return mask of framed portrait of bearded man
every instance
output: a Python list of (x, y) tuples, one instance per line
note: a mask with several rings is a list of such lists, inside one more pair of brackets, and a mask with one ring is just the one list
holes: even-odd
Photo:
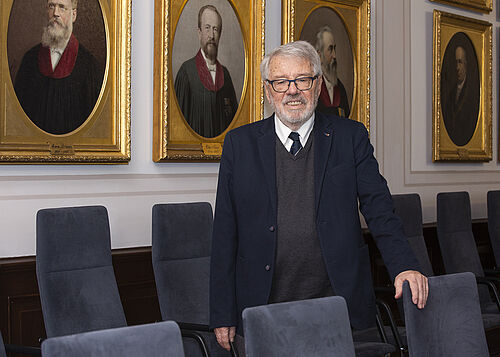
[(369, 129), (370, 95), (369, 85), (370, 59), (370, 0), (282, 0), (282, 43), (298, 40), (305, 40), (315, 47), (320, 57), (323, 75), (322, 87), (318, 103), (317, 110), (327, 114), (333, 114), (362, 122)]
[(250, 1), (245, 0), (155, 0), (155, 42), (153, 160), (157, 162), (166, 161), (215, 161), (220, 159), (225, 134), (233, 128), (261, 119), (263, 115), (263, 88), (260, 76), (259, 66), (264, 52), (264, 31), (265, 0)]
[(435, 10), (434, 14), (433, 87), (433, 161), (491, 161), (492, 155), (492, 25), (486, 22)]
[(127, 163), (130, 159), (130, 52), (131, 0), (5, 0), (0, 7), (0, 45), (5, 56), (1, 57), (0, 78), (0, 163)]

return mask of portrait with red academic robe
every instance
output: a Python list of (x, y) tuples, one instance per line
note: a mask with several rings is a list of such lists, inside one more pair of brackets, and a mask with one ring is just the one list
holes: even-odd
[(310, 43), (317, 51), (321, 61), (323, 76), (322, 87), (318, 103), (317, 110), (327, 114), (332, 114), (361, 122), (370, 130), (370, 12), (371, 0), (282, 0), (282, 43), (298, 40), (304, 40)]
[[(102, 14), (98, 0), (80, 0), (76, 5), (76, 12), (72, 7), (72, 0), (15, 0), (12, 7), (7, 36), (9, 67), (10, 73), (16, 94), (21, 106), (28, 117), (35, 125), (45, 132), (56, 135), (69, 133), (82, 125), (90, 115), (97, 101), (102, 85), (106, 59), (106, 39)], [(57, 59), (52, 53), (56, 50)], [(31, 26), (25, 25), (28, 20)]]
[(2, 94), (6, 98), (0, 119), (0, 162), (24, 161), (57, 162), (127, 162), (129, 158), (129, 144), (130, 66), (130, 50), (127, 44), (130, 40), (130, 0), (121, 0), (110, 2), (103, 0), (6, 0), (0, 10), (2, 17), (8, 23), (2, 36), (7, 52), (1, 66)]
[(169, 161), (215, 161), (220, 159), (225, 135), (231, 129), (261, 119), (263, 115), (263, 84), (260, 78), (259, 66), (264, 54), (265, 22), (265, 0), (155, 0), (154, 108), (153, 157), (154, 162)]
[(349, 118), (351, 110), (354, 90), (354, 66), (353, 49), (346, 26), (342, 19), (334, 8), (325, 6), (317, 8), (311, 12), (307, 18), (301, 31), (299, 39), (307, 41), (316, 49), (319, 54), (321, 62), (323, 74), (323, 81), (318, 104), (317, 110), (327, 114), (335, 114), (342, 117)]

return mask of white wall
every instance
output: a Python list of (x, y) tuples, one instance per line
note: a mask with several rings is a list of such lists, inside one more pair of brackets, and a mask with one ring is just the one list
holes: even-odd
[[(373, 8), (374, 24), (376, 35), (373, 41), (377, 49), (374, 62), (376, 77), (375, 84), (372, 89), (376, 89), (374, 93), (376, 104), (376, 144), (377, 156), (393, 193), (419, 192), (422, 198), (424, 210), (424, 221), (429, 222), (436, 220), (435, 197), (437, 192), (465, 190), (470, 192), (473, 218), (486, 218), (486, 191), (500, 188), (500, 167), (498, 163), (498, 76), (497, 72), (498, 54), (496, 49), (498, 41), (497, 2), (494, 1), (494, 9), (490, 14), (486, 15), (424, 0), (380, 0), (375, 2)], [(433, 13), (434, 9), (450, 12), (487, 21), (493, 23), (493, 160), (488, 163), (432, 163), (432, 49)]]
[[(435, 194), (441, 191), (466, 190), (470, 192), (473, 205), (473, 217), (477, 218), (486, 216), (485, 200), (487, 189), (500, 189), (500, 168), (497, 162), (498, 125), (497, 74), (497, 35), (496, 8), (491, 15), (482, 15), (432, 3), (426, 0), (372, 0), (371, 136), (379, 161), (393, 193), (418, 192), (422, 195), (425, 221), (435, 221)], [(39, 208), (80, 205), (101, 204), (109, 209), (113, 248), (150, 245), (151, 239), (151, 208), (154, 203), (194, 201), (208, 201), (214, 204), (218, 167), (218, 163), (153, 163), (151, 159), (153, 108), (153, 34), (154, 0), (132, 1), (132, 159), (129, 165), (100, 166), (96, 165), (22, 165), (0, 166), (0, 258), (35, 254), (35, 214)], [(484, 164), (432, 164), (431, 159), (432, 43), (432, 11), (435, 8), (494, 22), (493, 119), (494, 161)], [(281, 5), (279, 0), (268, 0), (266, 7), (266, 50), (279, 45), (281, 28)]]

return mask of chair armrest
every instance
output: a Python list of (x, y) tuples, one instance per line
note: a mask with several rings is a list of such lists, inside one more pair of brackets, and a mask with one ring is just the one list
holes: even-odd
[(41, 348), (37, 347), (24, 346), (11, 344), (5, 344), (6, 353), (7, 352), (21, 354), (32, 355), (41, 356)]
[(403, 351), (407, 348), (403, 343), (395, 322), (391, 311), (388, 305), (383, 300), (376, 299), (376, 303), (379, 308), (377, 309), (377, 326), (381, 335), (382, 339), (387, 343), (387, 337), (385, 333), (384, 327), (380, 317), (380, 312), (379, 307), (384, 311), (388, 319), (391, 330), (398, 348)]
[(487, 285), (494, 297), (496, 305), (500, 313), (500, 298), (497, 290), (495, 285), (492, 281), (499, 281), (498, 279), (494, 279), (487, 277), (476, 277), (476, 280), (477, 284)]
[[(205, 356), (209, 356), (208, 351), (206, 347), (206, 344), (203, 338), (197, 331), (206, 332), (213, 332), (213, 330), (209, 328), (209, 326), (204, 324), (188, 323), (180, 322), (176, 322), (179, 326), (182, 332), (186, 334), (185, 337), (195, 338), (198, 342), (203, 350), (204, 350)], [(230, 343), (230, 351), (233, 357), (238, 357), (237, 352), (232, 343)]]

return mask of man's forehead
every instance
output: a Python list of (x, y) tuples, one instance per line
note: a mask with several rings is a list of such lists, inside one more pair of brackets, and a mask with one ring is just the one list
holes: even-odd
[(329, 31), (324, 31), (323, 34), (323, 41), (326, 42), (333, 42), (331, 43), (335, 44), (335, 38), (333, 34)]
[(212, 22), (214, 22), (209, 20), (215, 20), (220, 26), (221, 22), (217, 13), (213, 10), (209, 8), (206, 8), (203, 12), (201, 16), (201, 19), (202, 23)]
[(273, 76), (283, 78), (287, 77), (294, 78), (297, 76), (306, 75), (312, 75), (313, 69), (311, 62), (306, 59), (297, 56), (293, 56), (277, 55), (272, 58), (269, 65), (270, 73)]

